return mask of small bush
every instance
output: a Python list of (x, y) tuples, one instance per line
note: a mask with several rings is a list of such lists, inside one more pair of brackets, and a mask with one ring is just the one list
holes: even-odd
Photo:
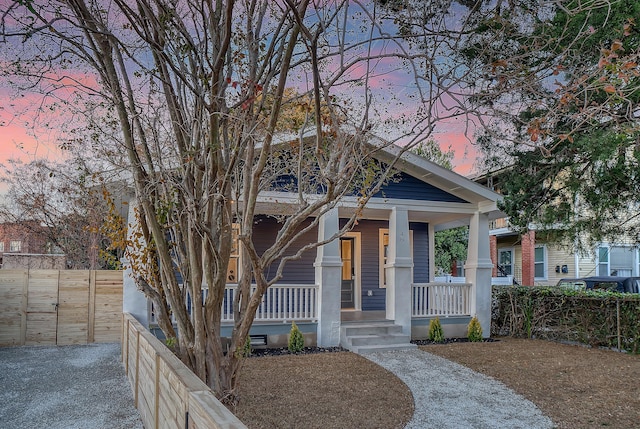
[(475, 315), (468, 325), (467, 338), (468, 336), (469, 341), (473, 342), (477, 342), (482, 341), (483, 337), (482, 327), (479, 321)]
[(429, 324), (428, 331), (428, 336), (429, 340), (439, 343), (444, 341), (444, 335), (442, 326), (440, 321), (438, 317), (431, 320)]
[(302, 333), (294, 322), (292, 323), (291, 329), (288, 341), (288, 350), (292, 353), (298, 353), (302, 351), (304, 347), (304, 338)]
[(242, 356), (245, 357), (250, 357), (252, 353), (251, 340), (251, 339), (250, 335), (247, 335), (243, 349)]

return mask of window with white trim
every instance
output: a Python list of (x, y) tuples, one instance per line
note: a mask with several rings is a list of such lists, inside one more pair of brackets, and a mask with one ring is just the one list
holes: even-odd
[(0, 252), (4, 252), (5, 251), (4, 246), (4, 242), (0, 242)]
[(510, 248), (506, 249), (498, 249), (498, 277), (505, 277), (513, 274), (514, 271), (513, 266), (513, 249)]
[(605, 246), (600, 246), (598, 249), (598, 257), (597, 274), (600, 276), (609, 276), (609, 248)]
[(546, 246), (536, 246), (534, 252), (534, 275), (535, 279), (543, 280), (547, 278), (546, 259)]
[[(385, 266), (387, 262), (389, 241), (389, 230), (380, 228), (379, 233), (379, 288), (386, 288), (387, 283), (386, 278), (386, 273)], [(410, 230), (410, 242), (411, 256), (413, 259), (413, 232), (414, 231)]]
[(10, 242), (10, 252), (20, 252), (21, 250), (21, 241), (19, 240), (13, 240), (11, 241)]
[(635, 248), (628, 246), (607, 246), (603, 245), (598, 248), (598, 275), (603, 276), (632, 276), (633, 274), (635, 262)]

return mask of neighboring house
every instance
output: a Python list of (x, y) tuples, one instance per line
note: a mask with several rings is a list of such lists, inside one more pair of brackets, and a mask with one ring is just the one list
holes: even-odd
[[(601, 243), (585, 255), (570, 249), (548, 238), (544, 232), (536, 231), (535, 226), (531, 225), (528, 232), (522, 235), (517, 234), (510, 226), (507, 217), (491, 221), (490, 232), (491, 258), (494, 265), (493, 273), (494, 283), (499, 283), (501, 278), (512, 276), (515, 284), (524, 285), (556, 285), (561, 278), (576, 278), (590, 276), (640, 276), (640, 248), (632, 243), (624, 236), (612, 243), (607, 242)], [(500, 178), (502, 170), (490, 172), (477, 177), (472, 180), (500, 193)]]
[[(408, 151), (396, 165), (400, 174), (370, 200), (353, 230), (341, 238), (307, 253), (300, 259), (287, 264), (283, 279), (267, 291), (251, 331), (252, 338), (261, 336), (271, 345), (285, 344), (291, 321), (295, 321), (311, 342), (323, 347), (341, 345), (362, 351), (365, 345), (358, 346), (345, 328), (354, 326), (358, 320), (396, 326), (388, 330), (403, 335), (407, 344), (409, 337), (426, 338), (429, 320), (439, 315), (448, 336), (466, 336), (467, 325), (473, 315), (479, 317), (485, 337), (490, 334), (491, 298), (491, 265), (489, 239), (489, 221), (504, 215), (497, 209), (498, 193)], [(434, 282), (434, 231), (461, 225), (469, 225), (468, 259), (465, 264), (466, 284)], [(286, 210), (287, 201), (294, 202), (295, 194), (289, 200), (286, 192), (266, 192), (260, 196), (262, 212), (257, 216), (260, 230), (254, 234), (259, 249), (267, 247), (279, 229), (274, 210)], [(331, 237), (356, 208), (356, 197), (344, 197), (337, 206), (321, 217), (317, 229), (303, 239), (311, 241)], [(149, 327), (155, 322), (147, 302), (136, 289), (131, 279), (125, 276), (125, 309)], [(232, 258), (227, 297), (233, 296), (239, 263)], [(376, 152), (375, 157), (382, 162), (393, 161), (396, 147)], [(225, 305), (224, 320), (231, 325), (233, 315)]]
[(21, 268), (30, 269), (64, 269), (66, 265), (64, 255), (52, 255), (44, 233), (43, 228), (38, 222), (32, 221), (25, 221), (21, 222), (12, 222), (0, 223), (0, 267), (4, 269), (17, 269)]

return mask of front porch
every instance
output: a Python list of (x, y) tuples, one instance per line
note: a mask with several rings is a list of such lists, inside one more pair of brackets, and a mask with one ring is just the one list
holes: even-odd
[[(447, 337), (464, 336), (466, 332), (466, 327), (471, 317), (471, 284), (432, 282), (433, 283), (412, 284), (411, 328), (409, 333), (403, 333), (401, 327), (388, 318), (385, 310), (364, 311), (360, 310), (340, 310), (339, 315), (339, 322), (335, 324), (340, 335), (337, 344), (347, 348), (352, 348), (352, 342), (347, 336), (370, 336), (376, 333), (389, 337), (399, 333), (404, 336), (390, 339), (399, 341), (396, 346), (407, 345), (411, 339), (426, 339), (429, 321), (439, 316)], [(317, 340), (317, 331), (319, 322), (318, 299), (319, 287), (315, 285), (291, 285), (277, 284), (268, 289), (256, 313), (255, 322), (251, 331), (251, 336), (263, 339), (264, 345), (276, 347), (286, 346), (291, 322), (295, 322), (305, 335), (307, 345), (321, 345)], [(230, 336), (234, 320), (232, 306), (238, 285), (231, 284), (226, 286), (223, 308), (223, 336)], [(156, 316), (153, 311), (153, 307), (149, 304), (149, 316), (150, 326), (157, 326)], [(378, 340), (360, 338), (360, 342), (372, 343)], [(208, 289), (203, 287), (203, 299), (208, 295)], [(388, 339), (377, 342), (384, 343)]]

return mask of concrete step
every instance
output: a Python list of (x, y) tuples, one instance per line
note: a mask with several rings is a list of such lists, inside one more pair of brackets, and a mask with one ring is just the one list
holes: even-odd
[(379, 335), (355, 335), (346, 337), (347, 343), (352, 346), (379, 345), (402, 345), (410, 343), (410, 336), (402, 334), (383, 334)]
[(373, 345), (357, 346), (353, 346), (350, 350), (355, 353), (361, 354), (378, 352), (389, 351), (402, 351), (415, 350), (417, 347), (417, 345), (408, 343), (401, 345)]
[(372, 335), (381, 334), (402, 333), (402, 327), (391, 322), (373, 322), (371, 323), (347, 324), (341, 326), (342, 333), (347, 336), (358, 335)]
[(377, 351), (404, 350), (414, 350), (417, 346), (410, 343), (410, 336), (402, 333), (402, 327), (393, 323), (393, 321), (375, 321), (373, 322), (366, 322), (346, 323), (341, 326), (341, 346), (356, 353), (369, 353)]

